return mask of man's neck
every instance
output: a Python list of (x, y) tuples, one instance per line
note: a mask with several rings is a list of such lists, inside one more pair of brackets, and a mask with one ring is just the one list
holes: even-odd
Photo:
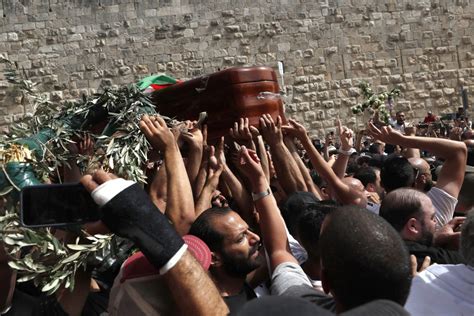
[(211, 271), (211, 276), (222, 297), (231, 296), (239, 294), (242, 290), (244, 286), (246, 278), (244, 277), (238, 277), (230, 276), (226, 273), (221, 271)]

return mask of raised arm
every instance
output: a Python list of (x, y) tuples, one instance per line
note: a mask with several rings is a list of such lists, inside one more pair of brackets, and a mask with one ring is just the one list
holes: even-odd
[(252, 227), (254, 226), (253, 205), (250, 193), (239, 179), (228, 166), (224, 151), (224, 138), (222, 137), (217, 148), (216, 153), (216, 158), (217, 158), (215, 163), (211, 159), (211, 165), (216, 163), (221, 165), (223, 169), (222, 172), (221, 178), (229, 189), (233, 199), (237, 205), (240, 212), (241, 217)]
[[(406, 158), (419, 158), (421, 157), (419, 148), (418, 148), (409, 147), (404, 149), (403, 154)], [(414, 126), (406, 126), (405, 129), (405, 135), (408, 136), (412, 136), (412, 137), (416, 136), (416, 127)]]
[(198, 175), (203, 154), (203, 136), (201, 130), (197, 126), (197, 122), (188, 122), (188, 132), (180, 135), (183, 141), (187, 143), (189, 148), (188, 155), (186, 162), (186, 169), (190, 184), (194, 184)]
[[(91, 175), (84, 176), (81, 181), (97, 203), (102, 207), (103, 213), (102, 221), (112, 231), (118, 235), (132, 240), (154, 266), (158, 269), (178, 306), (181, 314), (186, 315), (228, 315), (228, 309), (213, 282), (199, 264), (187, 250), (183, 240), (170, 224), (167, 218), (159, 212), (144, 192), (138, 185), (127, 182), (103, 171), (98, 171)], [(109, 181), (114, 183), (107, 185)], [(100, 184), (100, 190), (96, 190)]]
[(270, 266), (272, 271), (280, 264), (286, 262), (291, 262), (297, 264), (297, 260), (293, 257), (288, 248), (288, 241), (285, 224), (277, 205), (276, 201), (269, 189), (269, 184), (261, 167), (259, 159), (254, 151), (248, 149), (243, 146), (240, 151), (239, 160), (242, 170), (248, 178), (251, 184), (253, 193), (259, 196), (253, 199), (260, 218), (259, 223), (262, 236), (266, 251), (270, 261)]
[(166, 209), (167, 193), (167, 179), (165, 163), (164, 161), (155, 173), (149, 190), (149, 195), (152, 201), (159, 210), (164, 213)]
[(296, 191), (307, 191), (307, 190), (304, 180), (298, 167), (284, 143), (281, 127), (281, 120), (280, 116), (275, 123), (271, 116), (265, 113), (260, 119), (260, 128), (263, 138), (269, 146), (278, 180), (286, 194), (290, 194)]
[(417, 148), (429, 151), (436, 156), (446, 159), (437, 180), (436, 187), (443, 190), (452, 196), (457, 198), (464, 179), (464, 175), (466, 166), (467, 154), (467, 149), (465, 144), (461, 142), (438, 138), (421, 137), (413, 136), (405, 136), (388, 126), (383, 127), (379, 129), (369, 122), (369, 130), (374, 137), (388, 143), (408, 148)]
[(220, 176), (223, 170), (223, 165), (218, 162), (215, 156), (215, 150), (213, 145), (210, 148), (209, 168), (208, 170), (206, 182), (200, 195), (195, 204), (195, 216), (197, 217), (206, 210), (211, 207), (212, 197), (217, 188), (219, 181)]
[(305, 182), (308, 191), (313, 193), (319, 200), (322, 200), (321, 193), (318, 187), (314, 183), (312, 179), (308, 169), (305, 165), (298, 153), (297, 149), (294, 142), (294, 137), (286, 136), (284, 139), (285, 144), (292, 156), (296, 163)]
[(232, 138), (240, 145), (244, 145), (253, 150), (257, 150), (255, 144), (253, 140), (252, 134), (250, 129), (249, 122), (248, 118), (240, 118), (239, 122), (235, 122), (233, 128), (230, 128), (229, 133)]
[(306, 150), (313, 166), (321, 177), (325, 179), (337, 197), (338, 201), (344, 204), (351, 204), (360, 205), (365, 198), (361, 194), (360, 192), (356, 191), (342, 181), (336, 174), (313, 145), (303, 125), (300, 124), (295, 121), (290, 119), (289, 121), (290, 125), (282, 127), (286, 133), (293, 135), (299, 139)]
[(183, 160), (173, 134), (167, 126), (164, 120), (158, 116), (151, 118), (145, 115), (140, 122), (140, 127), (143, 132), (154, 148), (158, 148), (162, 153), (164, 157), (167, 179), (167, 202), (165, 214), (169, 217), (178, 232), (182, 235), (186, 234), (195, 218), (194, 209), (194, 203), (192, 191), (187, 175)]
[(353, 134), (352, 130), (342, 125), (339, 119), (337, 120), (338, 132), (341, 143), (341, 148), (340, 153), (332, 167), (337, 176), (342, 179), (345, 175), (345, 173), (349, 159), (353, 149)]

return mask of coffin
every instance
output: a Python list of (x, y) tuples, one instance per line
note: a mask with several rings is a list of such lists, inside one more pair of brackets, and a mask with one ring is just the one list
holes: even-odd
[(229, 130), (239, 118), (248, 117), (251, 125), (258, 127), (260, 115), (268, 113), (275, 119), (279, 114), (285, 122), (282, 102), (276, 75), (271, 67), (237, 67), (224, 70), (170, 86), (164, 89), (153, 92), (150, 97), (157, 108), (160, 114), (176, 118), (180, 120), (197, 120), (200, 112), (208, 112), (208, 138), (214, 139), (223, 135), (227, 135)]

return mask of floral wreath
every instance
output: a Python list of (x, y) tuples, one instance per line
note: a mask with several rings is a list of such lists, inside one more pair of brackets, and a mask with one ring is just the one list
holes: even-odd
[[(148, 77), (135, 85), (125, 86), (114, 89), (106, 89), (103, 93), (83, 98), (79, 101), (68, 101), (63, 104), (55, 104), (35, 89), (37, 84), (27, 79), (25, 74), (19, 70), (16, 64), (0, 56), (0, 63), (6, 64), (5, 79), (14, 86), (21, 97), (22, 102), (32, 105), (34, 114), (26, 115), (9, 127), (9, 132), (0, 136), (0, 205), (4, 211), (0, 211), (0, 237), (9, 256), (9, 266), (19, 272), (18, 282), (33, 281), (36, 286), (49, 295), (55, 293), (61, 286), (73, 290), (76, 271), (81, 268), (85, 269), (93, 257), (110, 253), (111, 245), (117, 237), (113, 235), (91, 235), (82, 230), (74, 243), (66, 244), (57, 239), (49, 228), (32, 229), (21, 226), (19, 218), (19, 193), (22, 188), (29, 185), (40, 184), (53, 175), (61, 182), (60, 167), (69, 166), (68, 160), (74, 157), (83, 172), (92, 165), (100, 165), (120, 176), (137, 182), (146, 183), (143, 167), (148, 160), (149, 143), (138, 127), (142, 114), (157, 114), (155, 107), (143, 91), (152, 83), (172, 84), (176, 82), (173, 78), (163, 75)], [(74, 155), (68, 151), (68, 144), (75, 143), (74, 138), (89, 133), (95, 140), (95, 152), (93, 156)], [(174, 126), (179, 122), (163, 116), (169, 126)], [(106, 124), (99, 134), (94, 134), (91, 130), (97, 130), (96, 126)]]

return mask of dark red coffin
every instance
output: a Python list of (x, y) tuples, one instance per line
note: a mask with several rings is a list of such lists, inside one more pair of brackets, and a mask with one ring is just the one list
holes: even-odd
[(251, 125), (258, 126), (260, 116), (265, 113), (271, 114), (274, 119), (279, 115), (284, 119), (283, 105), (280, 96), (280, 91), (275, 72), (269, 67), (237, 67), (224, 70), (208, 75), (203, 76), (153, 92), (151, 98), (161, 114), (183, 120), (196, 120), (201, 112), (208, 112), (208, 130), (210, 139), (226, 135), (235, 121), (242, 117), (248, 117)]

